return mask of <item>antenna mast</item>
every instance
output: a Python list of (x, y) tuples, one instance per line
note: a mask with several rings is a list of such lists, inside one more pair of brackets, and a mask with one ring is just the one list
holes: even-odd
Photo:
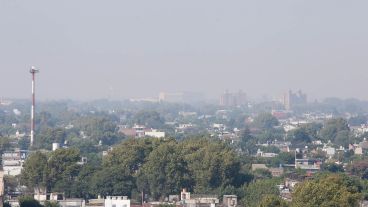
[(40, 71), (33, 66), (32, 66), (30, 70), (30, 72), (32, 75), (32, 99), (31, 116), (31, 133), (30, 142), (30, 146), (34, 146), (33, 145), (35, 134), (35, 74), (39, 72)]

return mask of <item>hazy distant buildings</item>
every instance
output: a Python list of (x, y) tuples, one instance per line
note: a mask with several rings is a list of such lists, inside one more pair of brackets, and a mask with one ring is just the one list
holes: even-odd
[(1, 97), (0, 101), (0, 105), (7, 106), (11, 105), (12, 103), (12, 101), (8, 100), (3, 100)]
[(144, 125), (139, 125), (135, 124), (132, 128), (125, 127), (127, 126), (120, 126), (120, 127), (119, 131), (125, 135), (131, 137), (138, 138), (147, 137), (164, 138), (166, 133), (155, 129), (146, 128)]
[(144, 102), (157, 103), (158, 101), (158, 99), (156, 98), (130, 98), (129, 101), (134, 102)]
[(246, 93), (245, 93), (240, 90), (238, 93), (231, 93), (228, 91), (225, 92), (221, 95), (220, 100), (220, 105), (223, 106), (229, 106), (227, 107), (235, 106), (246, 105), (247, 103), (247, 98)]
[(172, 93), (164, 92), (160, 92), (159, 95), (159, 102), (181, 103), (196, 103), (204, 101), (204, 96), (202, 93), (188, 92), (180, 92)]
[(281, 101), (284, 106), (286, 110), (291, 110), (294, 106), (299, 105), (303, 105), (307, 103), (307, 95), (305, 94), (300, 90), (298, 92), (294, 93), (290, 90), (288, 92), (284, 94), (282, 99)]
[(160, 92), (159, 95), (159, 102), (184, 102), (184, 97), (183, 93), (172, 93)]

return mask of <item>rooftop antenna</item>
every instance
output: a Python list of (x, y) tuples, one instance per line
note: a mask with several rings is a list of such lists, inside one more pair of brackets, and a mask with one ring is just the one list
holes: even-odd
[(33, 145), (35, 134), (35, 74), (39, 72), (40, 71), (33, 66), (31, 66), (30, 72), (32, 75), (32, 99), (31, 116), (31, 133), (30, 142), (30, 146), (34, 146)]

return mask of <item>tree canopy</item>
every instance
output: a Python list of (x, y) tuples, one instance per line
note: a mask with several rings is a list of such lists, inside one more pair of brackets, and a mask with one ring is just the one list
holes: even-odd
[(143, 192), (154, 198), (162, 200), (169, 195), (178, 193), (182, 188), (186, 188), (197, 193), (212, 193), (217, 194), (241, 187), (244, 183), (249, 182), (249, 175), (241, 169), (241, 164), (238, 154), (227, 144), (218, 140), (211, 140), (207, 138), (196, 138), (185, 140), (180, 142), (174, 139), (143, 138), (145, 139), (130, 139), (115, 146), (103, 159), (101, 165), (85, 164), (79, 164), (81, 157), (80, 151), (75, 148), (61, 149), (48, 153), (35, 152), (26, 160), (22, 174), (22, 182), (30, 188), (37, 187), (45, 187), (52, 191), (64, 192), (67, 197), (77, 196), (86, 198), (95, 197), (99, 195), (125, 195), (132, 196), (133, 192)]
[(360, 193), (356, 187), (349, 184), (348, 180), (345, 176), (337, 174), (333, 174), (331, 175), (323, 176), (320, 178), (303, 182), (297, 186), (293, 194), (292, 206), (298, 207), (301, 206), (312, 207), (319, 206), (326, 207), (330, 206), (353, 207), (358, 206), (359, 201), (361, 197)]

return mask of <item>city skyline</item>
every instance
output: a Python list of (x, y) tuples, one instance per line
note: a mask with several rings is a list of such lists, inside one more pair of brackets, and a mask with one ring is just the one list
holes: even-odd
[(174, 2), (160, 0), (142, 4), (137, 2), (123, 1), (112, 2), (108, 4), (96, 1), (77, 1), (50, 2), (39, 0), (30, 2), (5, 0), (0, 2), (0, 25), (3, 29), (0, 35), (1, 76), (0, 87), (0, 96), (14, 98), (30, 98), (29, 66), (34, 65), (42, 71), (38, 78), (37, 89), (37, 98), (41, 100), (58, 99), (75, 99), (86, 100), (106, 98), (113, 94), (117, 99), (154, 96), (162, 91), (176, 92), (181, 91), (203, 92), (210, 98), (215, 98), (227, 89), (231, 91), (243, 90), (251, 97), (259, 97), (265, 94), (271, 97), (280, 95), (289, 89), (296, 90), (300, 89), (309, 94), (312, 100), (326, 97), (355, 98), (368, 100), (368, 95), (363, 92), (362, 84), (368, 78), (368, 74), (364, 72), (368, 64), (366, 51), (368, 29), (362, 26), (368, 15), (365, 11), (368, 2), (362, 1), (349, 2), (339, 1), (281, 1), (273, 2), (235, 1), (228, 4), (218, 1), (196, 1)]

